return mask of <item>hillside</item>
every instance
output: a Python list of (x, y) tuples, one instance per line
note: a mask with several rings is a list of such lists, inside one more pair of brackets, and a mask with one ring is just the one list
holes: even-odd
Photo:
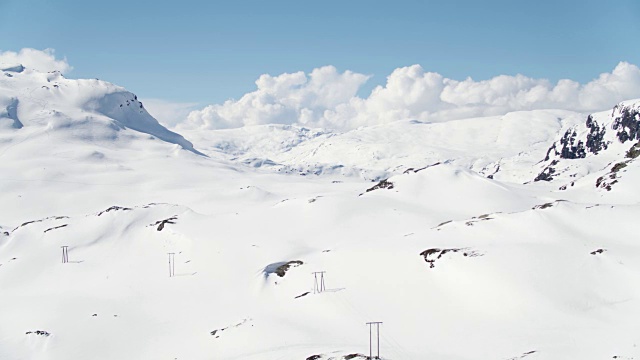
[[(79, 359), (261, 359), (322, 360), (367, 359), (369, 352), (369, 321), (380, 321), (380, 356), (388, 360), (496, 360), (640, 359), (640, 287), (640, 245), (636, 240), (635, 220), (640, 214), (640, 201), (636, 187), (637, 100), (625, 102), (608, 111), (591, 115), (555, 110), (540, 110), (439, 123), (399, 122), (340, 133), (292, 126), (268, 125), (229, 130), (173, 132), (160, 125), (136, 98), (123, 88), (98, 80), (69, 80), (56, 73), (41, 73), (19, 66), (4, 67), (0, 80), (0, 260), (0, 359), (58, 360)], [(324, 289), (313, 280), (316, 271), (324, 271)], [(68, 262), (63, 263), (63, 246), (67, 247)], [(551, 176), (534, 181), (543, 172)]]

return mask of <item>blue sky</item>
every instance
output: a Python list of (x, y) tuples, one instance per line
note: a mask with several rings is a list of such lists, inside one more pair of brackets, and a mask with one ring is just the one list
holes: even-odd
[(349, 70), (374, 75), (360, 92), (368, 92), (374, 85), (384, 83), (386, 77), (397, 67), (419, 64), (427, 71), (434, 71), (450, 78), (462, 80), (468, 76), (480, 80), (503, 74), (513, 75), (519, 73), (536, 78), (547, 78), (553, 81), (563, 78), (586, 82), (614, 68), (620, 60), (640, 65), (640, 53), (637, 46), (640, 33), (640, 0), (577, 1), (425, 1), (399, 0), (391, 2), (330, 0), (311, 2), (301, 0), (243, 1), (92, 1), (0, 0), (0, 50), (17, 50), (24, 47), (55, 49), (57, 57), (65, 57), (74, 68), (69, 77), (97, 77), (123, 86), (143, 97), (179, 102), (218, 103), (230, 98), (236, 98), (255, 88), (254, 81), (263, 73), (277, 74), (302, 70), (306, 72), (324, 65), (335, 65), (339, 71)]

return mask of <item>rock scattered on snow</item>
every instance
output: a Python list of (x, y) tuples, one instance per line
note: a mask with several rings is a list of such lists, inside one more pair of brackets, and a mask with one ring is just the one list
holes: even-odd
[(132, 210), (131, 208), (116, 206), (112, 206), (107, 209), (98, 213), (97, 216), (101, 216), (102, 214), (107, 213), (113, 211), (128, 211)]
[(274, 273), (280, 277), (284, 277), (286, 273), (290, 267), (295, 267), (299, 266), (303, 264), (303, 262), (299, 260), (292, 260), (294, 261), (282, 262), (274, 263), (266, 266), (263, 270), (266, 277), (267, 276)]
[(428, 249), (419, 254), (424, 257), (425, 262), (430, 263), (430, 268), (435, 268), (435, 261), (439, 259), (444, 255), (450, 252), (453, 253), (457, 253), (462, 251), (464, 257), (474, 257), (483, 256), (484, 254), (471, 250), (468, 248), (455, 248), (445, 249), (434, 248)]
[(157, 224), (157, 231), (162, 231), (164, 228), (165, 224), (175, 224), (175, 220), (177, 220), (177, 215), (176, 215), (169, 218), (162, 220), (160, 220), (154, 223), (149, 225), (150, 226), (156, 226)]
[(36, 330), (34, 331), (28, 331), (27, 330), (26, 335), (32, 335), (30, 334), (41, 336), (47, 337), (51, 335), (49, 332), (42, 330)]

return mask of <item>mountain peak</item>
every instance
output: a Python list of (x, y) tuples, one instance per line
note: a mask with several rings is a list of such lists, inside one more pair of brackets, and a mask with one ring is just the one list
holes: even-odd
[(166, 142), (178, 145), (182, 148), (202, 156), (194, 147), (192, 143), (179, 134), (171, 131), (164, 127), (148, 112), (134, 94), (119, 86), (96, 79), (67, 79), (58, 71), (44, 73), (33, 69), (27, 69), (20, 65), (2, 66), (1, 68), (4, 76), (0, 76), (0, 128), (40, 128), (44, 131), (59, 130), (72, 130), (77, 135), (83, 131), (90, 132), (91, 138), (101, 137), (111, 139), (117, 138), (119, 131), (129, 129), (152, 136)]

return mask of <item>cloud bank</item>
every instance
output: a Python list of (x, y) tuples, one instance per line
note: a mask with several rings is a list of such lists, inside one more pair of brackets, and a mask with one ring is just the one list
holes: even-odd
[(27, 68), (29, 68), (44, 72), (55, 71), (61, 71), (63, 74), (73, 70), (65, 58), (61, 60), (55, 58), (55, 51), (52, 49), (39, 50), (30, 48), (22, 48), (19, 52), (9, 51), (0, 51), (0, 64), (14, 65), (21, 64)]
[[(473, 117), (499, 115), (512, 111), (542, 109), (560, 109), (585, 112), (606, 110), (621, 101), (640, 97), (640, 67), (621, 61), (614, 69), (585, 84), (566, 79), (553, 83), (545, 79), (537, 79), (519, 75), (512, 76), (500, 75), (488, 80), (478, 81), (468, 78), (462, 81), (447, 78), (435, 72), (427, 72), (419, 65), (397, 68), (388, 76), (385, 84), (375, 87), (366, 98), (356, 95), (371, 76), (350, 71), (340, 72), (333, 66), (319, 67), (307, 74), (303, 72), (285, 73), (277, 76), (261, 75), (256, 82), (257, 89), (244, 95), (239, 99), (207, 106), (200, 110), (195, 110), (196, 103), (173, 103), (156, 99), (147, 99), (145, 103), (153, 115), (166, 125), (189, 129), (217, 129), (276, 123), (344, 130), (396, 121), (413, 119), (422, 121), (439, 122)], [(72, 70), (66, 59), (56, 59), (54, 49), (40, 50), (25, 48), (17, 52), (0, 50), (0, 65), (20, 65), (41, 71), (60, 71), (64, 73)]]
[(640, 97), (640, 69), (635, 65), (621, 61), (610, 73), (603, 73), (597, 78), (585, 84), (566, 79), (553, 83), (545, 79), (535, 79), (520, 75), (513, 76), (501, 75), (488, 80), (476, 81), (470, 78), (460, 81), (446, 78), (435, 72), (426, 72), (419, 64), (395, 69), (387, 78), (386, 84), (375, 87), (367, 98), (361, 98), (356, 95), (361, 86), (368, 80), (369, 76), (348, 71), (341, 73), (332, 65), (315, 69), (309, 74), (300, 72), (275, 76), (263, 75), (256, 81), (257, 89), (244, 95), (238, 100), (229, 100), (222, 104), (210, 105), (201, 110), (193, 111), (189, 114), (186, 121), (177, 126), (184, 128), (217, 129), (270, 123), (295, 124), (311, 127), (321, 127), (342, 130), (409, 119), (437, 122), (473, 117), (499, 115), (512, 111), (540, 109), (561, 109), (584, 112), (606, 110), (621, 101)]

